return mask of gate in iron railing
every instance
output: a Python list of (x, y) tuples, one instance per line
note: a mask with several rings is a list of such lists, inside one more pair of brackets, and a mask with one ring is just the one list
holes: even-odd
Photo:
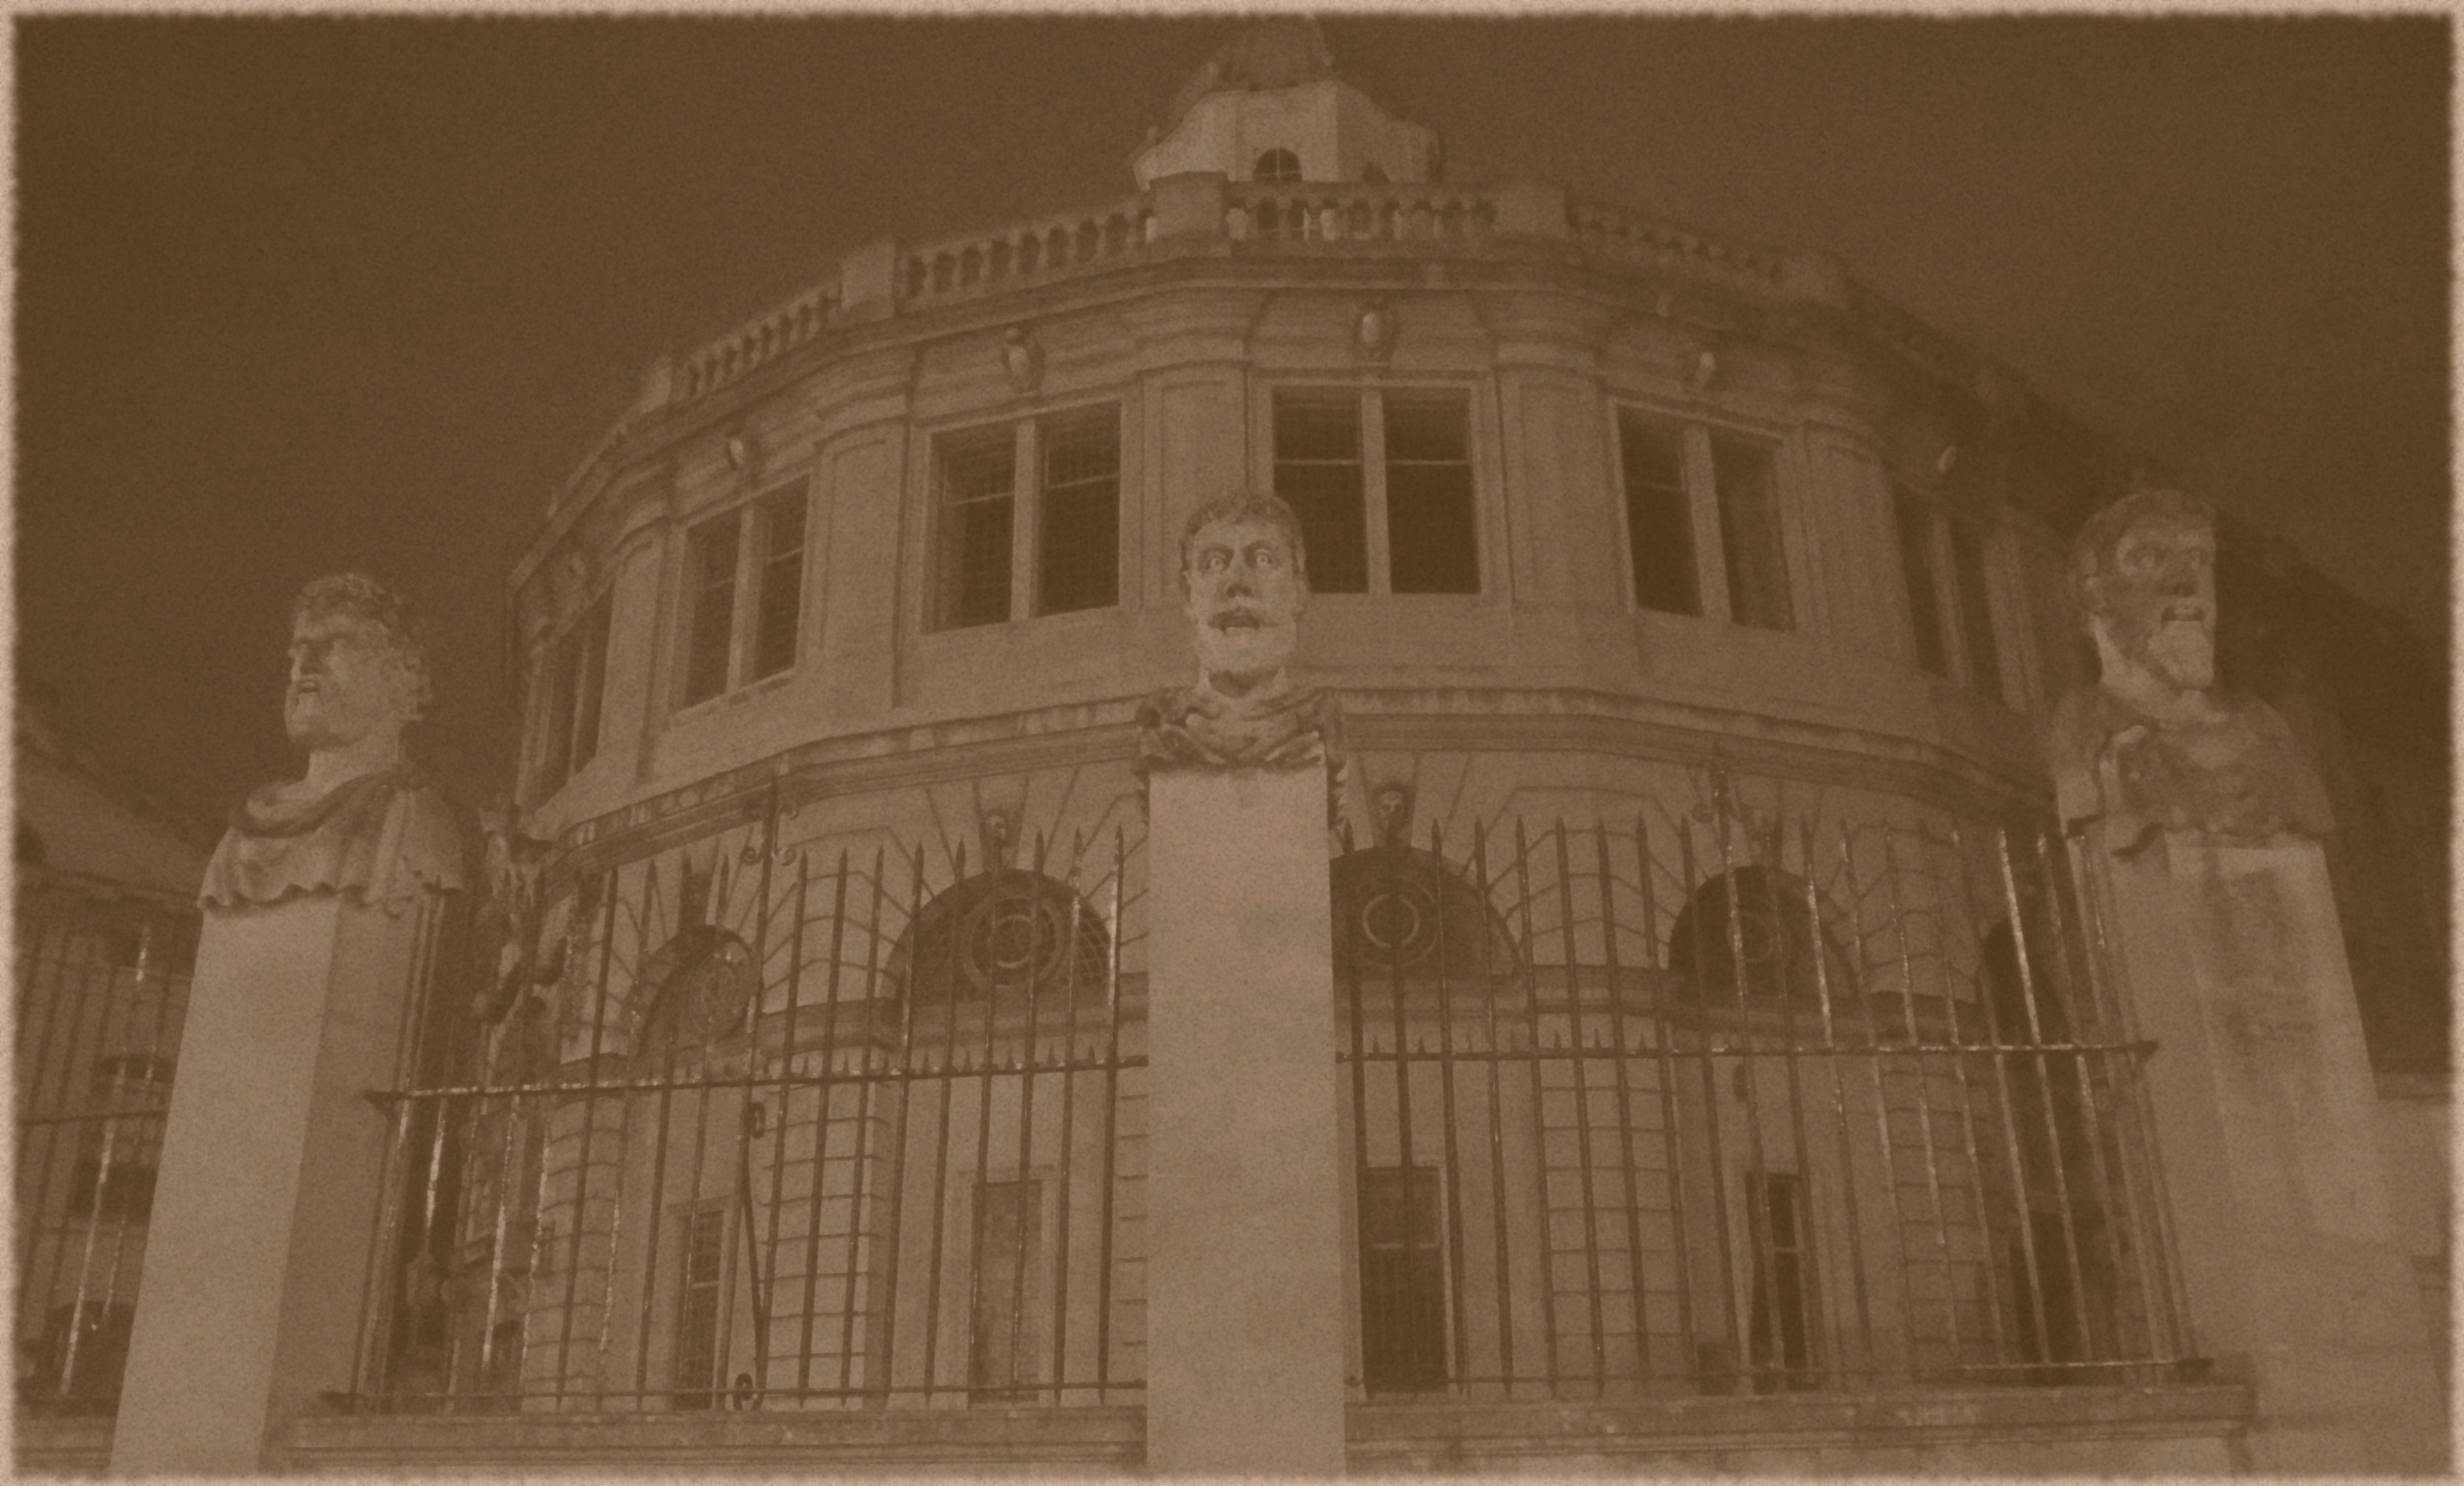
[(1992, 830), (1765, 823), (1749, 832), (1681, 817), (1661, 828), (1518, 824), (1474, 835), (1456, 857), (1440, 837), (1347, 850), (1334, 863), (1337, 972), (1356, 1207), (1357, 1382), (1368, 1397), (1581, 1398), (2154, 1379), (2184, 1352), (2137, 1082), (2145, 1053), (2088, 973), (2057, 848)]
[(115, 907), (57, 913), (20, 902), (15, 999), (17, 1146), (13, 1191), (16, 1230), (16, 1406), (23, 1413), (106, 1415), (117, 1408), (153, 1198), (156, 1170), (189, 983), (185, 970), (194, 920)]
[(1124, 921), (1136, 922), (1137, 842), (1116, 828), (1096, 841), (1022, 843), (1017, 863), (981, 866), (881, 841), (773, 846), (775, 814), (578, 884), (536, 988), (492, 1024), (472, 1055), (430, 1063), (481, 1071), (386, 1096), (395, 1117), (386, 1215), (363, 1341), (358, 1407), (393, 1410), (829, 1409), (1134, 1402), (1142, 1384), (1143, 986), (1123, 975)]

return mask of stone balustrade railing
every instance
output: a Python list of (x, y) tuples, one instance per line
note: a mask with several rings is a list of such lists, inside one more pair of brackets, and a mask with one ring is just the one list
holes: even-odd
[[(1591, 261), (1649, 269), (1729, 285), (1746, 292), (1831, 304), (1916, 365), (1966, 386), (1982, 364), (1962, 347), (1850, 279), (1829, 256), (1721, 237), (1535, 182), (1494, 185), (1233, 182), (1217, 175), (1159, 179), (1148, 191), (1096, 207), (913, 248), (879, 241), (846, 255), (838, 275), (675, 361), (651, 367), (639, 403), (583, 465), (596, 466), (608, 444), (646, 414), (700, 401), (827, 331), (831, 326), (962, 302), (1078, 273), (1132, 267), (1165, 253), (1342, 251), (1346, 244), (1392, 244), (1417, 254), (1485, 251), (1503, 238), (1566, 240)], [(579, 470), (557, 504), (583, 481)]]
[(1223, 192), (1222, 233), (1234, 242), (1332, 242), (1463, 241), (1485, 239), (1497, 229), (1498, 212), (1494, 193), (1484, 189), (1413, 186), (1228, 184)]
[(700, 398), (812, 338), (832, 319), (840, 296), (837, 284), (825, 284), (809, 290), (713, 342), (687, 358), (676, 373), (672, 397), (680, 402)]
[(1098, 263), (1119, 263), (1139, 258), (1152, 236), (1152, 210), (1144, 194), (1097, 208), (927, 246), (908, 252), (900, 260), (897, 297), (904, 303), (937, 302), (1012, 283), (1042, 280), (1061, 272)]

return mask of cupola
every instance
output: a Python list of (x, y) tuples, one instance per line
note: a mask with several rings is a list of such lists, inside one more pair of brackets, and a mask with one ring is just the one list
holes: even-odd
[(1434, 132), (1395, 117), (1337, 74), (1321, 29), (1312, 17), (1275, 17), (1249, 24), (1204, 62), (1175, 98), (1166, 118), (1131, 160), (1133, 174), (1142, 189), (1162, 177), (1194, 172), (1219, 172), (1235, 181), (1422, 183), (1437, 179), (1441, 152)]

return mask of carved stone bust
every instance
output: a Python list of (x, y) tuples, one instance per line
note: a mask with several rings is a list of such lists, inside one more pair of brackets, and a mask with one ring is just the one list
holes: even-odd
[(1167, 688), (1152, 695), (1139, 710), (1141, 766), (1305, 767), (1333, 762), (1339, 753), (1339, 719), (1331, 698), (1320, 689), (1297, 687), (1287, 672), (1308, 599), (1305, 552), (1297, 519), (1287, 506), (1272, 495), (1247, 494), (1214, 501), (1195, 511), (1182, 531), (1180, 577), (1186, 614), (1192, 625), (1199, 678), (1193, 686)]
[(2159, 829), (2187, 830), (2225, 843), (2260, 843), (2288, 834), (2315, 838), (2333, 829), (2329, 810), (2314, 767), (2278, 713), (2262, 700), (2218, 686), (2214, 659), (2214, 521), (2208, 506), (2177, 491), (2142, 489), (2091, 516), (2075, 546), (2073, 579), (2100, 661), (2100, 680), (2064, 697), (2052, 721), (2050, 750), (2058, 808), (2066, 828), (2095, 818), (2107, 822), (2107, 844), (2119, 854), (2137, 850)]
[(340, 891), (397, 912), (425, 888), (454, 890), (464, 885), (459, 833), (440, 794), (403, 754), (402, 732), (427, 705), (429, 683), (420, 620), (407, 602), (373, 579), (348, 573), (318, 579), (305, 586), (294, 603), (289, 682), (282, 710), (288, 737), (308, 754), (303, 776), (256, 789), (239, 807), (207, 868), (200, 900), (209, 908), (261, 907), (301, 894)]

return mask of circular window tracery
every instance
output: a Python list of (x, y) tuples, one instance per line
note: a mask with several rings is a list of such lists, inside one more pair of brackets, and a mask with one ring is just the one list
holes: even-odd
[[(1817, 999), (1826, 990), (1834, 998), (1852, 991), (1853, 965), (1826, 926), (1818, 929), (1807, 907), (1804, 880), (1751, 864), (1704, 882), (1680, 913), (1669, 941), (1669, 966), (1688, 991), (1714, 1003), (1734, 999), (1740, 988), (1752, 999)], [(1823, 957), (1818, 971), (1815, 957), (1817, 942)]]
[(1512, 940), (1476, 887), (1430, 852), (1406, 847), (1379, 845), (1337, 857), (1332, 871), (1333, 914), (1339, 955), (1361, 974), (1400, 973), (1419, 978), (1443, 974), (1449, 978), (1509, 973), (1517, 963)]
[(645, 961), (637, 983), (651, 990), (636, 1046), (646, 1053), (693, 1050), (743, 1031), (745, 1019), (759, 988), (752, 951), (742, 939), (726, 929), (698, 925), (680, 931)]
[(1066, 885), (1025, 870), (1011, 868), (985, 873), (951, 887), (927, 904), (892, 954), (891, 982), (896, 994), (912, 992), (918, 1000), (1045, 999), (1101, 1002), (1108, 985), (1109, 933), (1103, 919)]

